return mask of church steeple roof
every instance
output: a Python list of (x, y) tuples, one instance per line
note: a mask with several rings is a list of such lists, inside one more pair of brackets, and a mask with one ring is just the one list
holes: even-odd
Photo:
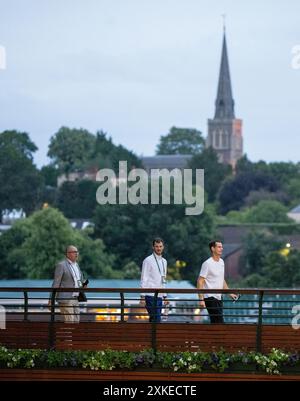
[(219, 118), (234, 119), (235, 117), (234, 106), (234, 102), (232, 94), (231, 82), (229, 65), (227, 49), (226, 37), (226, 33), (224, 28), (223, 44), (220, 71), (218, 87), (217, 98), (215, 104), (216, 105), (215, 118)]

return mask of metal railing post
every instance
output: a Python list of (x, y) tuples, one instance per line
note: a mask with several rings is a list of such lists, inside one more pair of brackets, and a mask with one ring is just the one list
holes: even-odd
[(153, 307), (151, 312), (155, 311), (153, 312), (155, 313), (151, 316), (155, 319), (152, 321), (151, 334), (151, 340), (152, 348), (154, 352), (155, 355), (157, 351), (157, 343), (156, 339), (157, 335), (157, 322), (156, 322), (158, 311), (157, 307), (158, 291), (155, 291), (153, 302)]
[(262, 350), (262, 331), (263, 313), (263, 303), (264, 291), (259, 291), (259, 311), (257, 327), (256, 342), (256, 350), (257, 352), (261, 352)]
[(125, 321), (124, 314), (125, 303), (124, 298), (124, 293), (122, 292), (120, 293), (121, 307), (121, 322), (124, 322)]
[(54, 327), (55, 319), (55, 301), (56, 291), (57, 290), (53, 289), (51, 295), (51, 309), (50, 314), (51, 312), (49, 327), (49, 340), (48, 338), (49, 349), (54, 349), (55, 347), (55, 338), (54, 334), (55, 326)]
[(24, 294), (24, 321), (28, 321), (28, 293), (25, 289)]

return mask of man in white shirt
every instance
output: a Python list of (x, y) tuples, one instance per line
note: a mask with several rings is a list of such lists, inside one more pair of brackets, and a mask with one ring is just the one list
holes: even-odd
[[(200, 289), (230, 289), (229, 288), (224, 278), (224, 262), (221, 258), (223, 250), (222, 242), (218, 241), (213, 241), (209, 243), (210, 252), (212, 256), (203, 263), (201, 269), (197, 283), (197, 288)], [(222, 294), (207, 294), (199, 293), (200, 307), (202, 309), (206, 308), (209, 314), (211, 323), (224, 323), (223, 316), (223, 311)], [(230, 294), (230, 297), (234, 300), (239, 297), (235, 294)]]
[[(83, 286), (83, 275), (77, 262), (79, 254), (78, 250), (75, 246), (71, 245), (66, 248), (66, 258), (57, 264), (55, 271), (53, 285), (52, 283), (52, 288), (71, 288), (78, 289)], [(60, 311), (64, 318), (64, 321), (68, 323), (79, 323), (80, 317), (80, 312), (78, 300), (79, 291), (75, 291), (73, 292), (57, 292), (56, 297), (59, 305)], [(48, 304), (51, 308), (51, 298)]]
[[(162, 256), (164, 248), (164, 243), (161, 238), (157, 238), (153, 240), (152, 245), (153, 253), (149, 256), (143, 261), (141, 277), (141, 288), (154, 288), (156, 289), (165, 288), (166, 283), (167, 271), (167, 261)], [(167, 299), (166, 294), (159, 292), (157, 299), (157, 303), (155, 307), (155, 299), (154, 294), (149, 293), (141, 295), (140, 305), (146, 308), (149, 315), (149, 322), (155, 322), (157, 323), (161, 321), (161, 314), (163, 303), (166, 305), (169, 303)]]

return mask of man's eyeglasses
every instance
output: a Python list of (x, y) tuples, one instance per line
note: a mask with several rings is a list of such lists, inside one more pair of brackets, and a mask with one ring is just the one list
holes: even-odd
[(79, 251), (69, 251), (66, 253), (75, 253), (79, 254)]

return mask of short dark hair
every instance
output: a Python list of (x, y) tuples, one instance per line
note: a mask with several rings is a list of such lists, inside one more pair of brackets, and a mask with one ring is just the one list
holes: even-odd
[(164, 246), (164, 242), (162, 238), (158, 237), (155, 237), (157, 238), (154, 238), (152, 242), (152, 246), (153, 246), (157, 243), (162, 243)]
[(214, 240), (209, 243), (209, 248), (211, 252), (211, 248), (216, 246), (216, 243), (222, 243), (222, 241), (220, 240)]

